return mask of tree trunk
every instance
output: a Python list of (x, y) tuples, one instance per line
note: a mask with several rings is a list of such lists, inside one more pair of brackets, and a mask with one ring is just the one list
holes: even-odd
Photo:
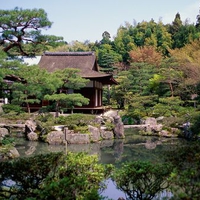
[(59, 101), (56, 101), (56, 113), (55, 117), (58, 117), (59, 115)]
[(172, 85), (171, 81), (169, 81), (169, 85), (171, 93), (171, 97), (175, 96), (174, 95), (173, 85)]
[(30, 115), (30, 107), (29, 103), (26, 103), (27, 109), (27, 111)]

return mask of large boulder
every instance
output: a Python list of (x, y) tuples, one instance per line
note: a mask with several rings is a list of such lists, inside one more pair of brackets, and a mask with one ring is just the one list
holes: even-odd
[(65, 138), (65, 142), (67, 142), (69, 144), (86, 144), (90, 143), (90, 139), (89, 134), (74, 133), (74, 131), (72, 130), (67, 129), (69, 128), (65, 128), (64, 131)]
[(157, 120), (156, 119), (152, 117), (148, 117), (147, 119), (146, 117), (146, 121), (145, 119), (144, 124), (148, 125), (153, 126), (157, 125)]
[(89, 134), (85, 134), (75, 133), (74, 134), (70, 134), (66, 135), (66, 139), (67, 143), (72, 144), (86, 144), (90, 143), (90, 141)]
[(65, 144), (64, 134), (63, 131), (52, 131), (48, 133), (47, 136), (46, 140), (48, 144), (53, 145), (60, 145)]
[(11, 147), (8, 152), (7, 155), (7, 157), (12, 159), (15, 158), (19, 157), (20, 155), (18, 151), (15, 147)]
[(104, 140), (109, 140), (114, 139), (114, 136), (113, 131), (109, 131), (105, 128), (107, 127), (101, 127), (100, 131), (101, 135), (101, 138)]
[(144, 120), (144, 125), (146, 125), (144, 129), (145, 132), (154, 133), (152, 134), (159, 135), (159, 132), (162, 131), (163, 126), (162, 124), (158, 124), (157, 121), (157, 119), (152, 117), (148, 117), (150, 118), (146, 118), (146, 120)]
[(36, 122), (35, 122), (32, 120), (27, 120), (25, 123), (25, 134), (27, 134), (31, 132), (35, 132), (36, 130), (37, 125)]
[(9, 133), (8, 129), (4, 128), (0, 128), (0, 138), (2, 138), (6, 136), (7, 135), (9, 135)]
[(95, 123), (100, 124), (100, 126), (103, 122), (104, 121), (102, 116), (96, 116), (95, 119)]
[(28, 140), (33, 141), (37, 141), (38, 139), (38, 134), (32, 131), (31, 132), (27, 134), (27, 136)]
[(120, 116), (118, 115), (113, 117), (114, 119), (114, 134), (116, 138), (124, 138), (125, 137), (124, 134), (124, 125), (122, 121)]
[(100, 141), (100, 132), (98, 128), (90, 125), (89, 124), (88, 129), (90, 133), (90, 141), (92, 142), (96, 142)]

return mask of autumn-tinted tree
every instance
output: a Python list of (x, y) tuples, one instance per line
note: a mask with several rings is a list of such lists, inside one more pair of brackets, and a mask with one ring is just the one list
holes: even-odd
[(138, 48), (137, 48), (134, 50), (130, 51), (129, 55), (130, 55), (131, 62), (146, 63), (154, 65), (157, 67), (161, 64), (162, 58), (162, 54), (156, 51), (155, 47), (151, 46), (146, 46)]
[(171, 55), (175, 60), (177, 64), (176, 69), (176, 71), (182, 72), (182, 77), (184, 77), (179, 85), (179, 95), (184, 99), (191, 98), (191, 95), (195, 94), (199, 94), (198, 87), (200, 83), (200, 78), (199, 80), (200, 72), (200, 67), (199, 69), (200, 61), (200, 44), (199, 40), (195, 40), (189, 44), (185, 45), (186, 46), (180, 49), (171, 50), (170, 53)]
[(49, 35), (42, 35), (42, 29), (47, 29), (51, 27), (52, 23), (48, 20), (46, 12), (42, 9), (22, 9), (16, 8), (13, 10), (0, 10), (0, 44), (3, 50), (4, 51), (10, 54), (32, 56), (48, 49), (48, 46), (55, 46), (56, 42), (60, 42), (63, 38)]

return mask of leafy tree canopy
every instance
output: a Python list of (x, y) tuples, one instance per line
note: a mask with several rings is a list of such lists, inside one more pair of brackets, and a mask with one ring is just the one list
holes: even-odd
[(42, 9), (26, 9), (24, 10), (17, 7), (13, 10), (0, 10), (0, 45), (2, 46), (2, 50), (10, 54), (32, 56), (47, 49), (49, 44), (49, 46), (55, 45), (56, 42), (60, 42), (64, 38), (53, 36), (43, 35), (41, 32), (42, 29), (47, 29), (51, 27), (52, 23), (48, 20), (46, 12)]

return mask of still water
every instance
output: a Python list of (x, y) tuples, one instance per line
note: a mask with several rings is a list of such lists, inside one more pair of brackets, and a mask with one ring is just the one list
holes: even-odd
[[(58, 146), (50, 145), (43, 143), (27, 141), (21, 138), (18, 138), (16, 149), (17, 148), (21, 157), (30, 156), (43, 153), (52, 152), (64, 151), (65, 152), (69, 151), (76, 152), (86, 152), (90, 154), (94, 154), (98, 155), (100, 162), (104, 164), (113, 164), (116, 166), (126, 161), (139, 160), (155, 162), (162, 162), (163, 156), (163, 152), (175, 147), (180, 144), (184, 143), (185, 141), (180, 139), (174, 138), (167, 138), (144, 136), (139, 136), (137, 129), (125, 129), (125, 139), (116, 140), (112, 140), (102, 141), (101, 143), (85, 144), (69, 144), (65, 146)], [(106, 180), (107, 188), (102, 194), (103, 196), (111, 199), (116, 200), (120, 197), (125, 198), (125, 194), (121, 191), (117, 190), (115, 184), (110, 180)], [(171, 193), (164, 191), (158, 199), (166, 198), (164, 199), (168, 199), (171, 197)]]

